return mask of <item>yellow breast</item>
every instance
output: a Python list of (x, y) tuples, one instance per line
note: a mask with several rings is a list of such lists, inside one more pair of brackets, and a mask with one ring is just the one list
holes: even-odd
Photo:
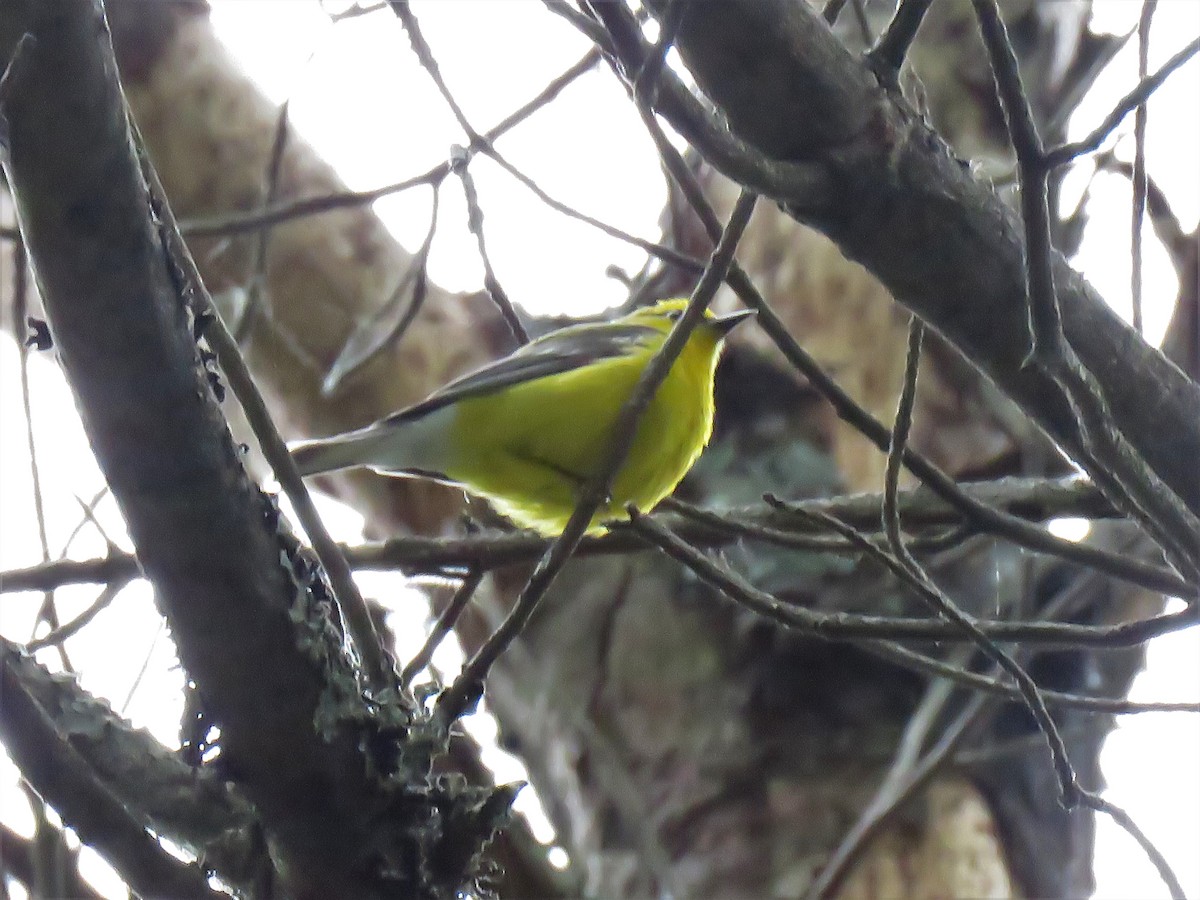
[[(446, 467), (447, 474), (486, 499), (517, 524), (547, 534), (560, 533), (577, 504), (582, 486), (594, 479), (610, 449), (612, 427), (655, 349), (651, 348), (508, 388), (495, 394), (459, 401), (454, 428), (455, 455)], [(603, 532), (602, 522), (624, 517), (627, 503), (647, 512), (671, 493), (701, 453), (711, 434), (713, 419), (713, 380), (719, 347), (717, 338), (695, 332), (643, 415), (629, 453), (614, 481), (611, 500), (597, 512), (588, 531)]]

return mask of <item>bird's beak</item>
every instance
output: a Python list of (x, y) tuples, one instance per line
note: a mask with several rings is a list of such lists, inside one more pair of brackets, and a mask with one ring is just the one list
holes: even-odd
[(754, 316), (755, 312), (752, 310), (744, 310), (721, 316), (714, 317), (709, 323), (723, 338), (735, 327), (742, 322)]

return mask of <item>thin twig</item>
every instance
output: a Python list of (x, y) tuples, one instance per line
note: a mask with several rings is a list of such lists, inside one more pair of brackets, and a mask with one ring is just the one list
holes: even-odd
[(850, 0), (851, 6), (862, 43), (864, 47), (870, 47), (874, 39), (871, 28), (865, 5), (865, 0)]
[[(924, 782), (919, 776), (907, 777), (904, 764), (911, 753), (904, 753), (904, 742), (911, 738), (911, 729), (906, 729), (901, 747), (884, 783), (852, 829), (847, 834), (810, 890), (810, 895), (823, 896), (832, 893), (869, 841), (898, 811), (900, 807)], [(922, 774), (930, 776), (949, 760), (951, 752), (966, 731), (953, 732), (964, 719), (960, 718), (945, 734), (937, 747), (932, 749), (921, 765)], [(1039, 618), (1048, 618), (1064, 614), (1070, 604), (1071, 594), (1096, 578), (1094, 571), (1087, 571), (1039, 611)], [(961, 684), (972, 684), (975, 679), (995, 683), (994, 675), (979, 675), (948, 663), (928, 660), (937, 664), (946, 678)], [(898, 650), (901, 654), (916, 655), (892, 643), (873, 642), (859, 645), (867, 650), (889, 658), (882, 650)], [(1020, 749), (1039, 749), (1045, 746), (1045, 739), (1040, 731), (1012, 743), (1020, 743)], [(977, 722), (990, 703), (979, 696), (972, 700), (973, 712), (969, 717)], [(954, 763), (961, 765), (966, 764), (962, 754), (954, 754)], [(1027, 650), (1021, 653), (1020, 661), (1025, 665), (1031, 653)], [(1010, 695), (1020, 693), (1008, 685), (1002, 686)], [(1050, 703), (1052, 691), (1043, 691), (1043, 699)], [(984, 751), (994, 754), (998, 748), (993, 746)], [(906, 659), (893, 659), (906, 666)], [(919, 708), (913, 719), (923, 711)], [(1187, 704), (1199, 708), (1200, 704)]]
[(1053, 275), (1047, 188), (1048, 164), (1021, 79), (1014, 52), (995, 0), (973, 0), (1018, 165), (1025, 244), (1026, 286), (1032, 345), (1027, 362), (1037, 365), (1056, 386), (1070, 410), (1080, 438), (1085, 466), (1114, 502), (1133, 517), (1161, 547), (1171, 563), (1187, 577), (1200, 579), (1200, 517), (1155, 473), (1116, 426), (1100, 385), (1065, 339)]
[(1145, 78), (1120, 100), (1100, 124), (1086, 137), (1078, 141), (1061, 144), (1046, 151), (1044, 156), (1046, 167), (1053, 168), (1065, 164), (1080, 156), (1097, 150), (1100, 146), (1127, 115), (1148, 99), (1164, 82), (1172, 74), (1200, 51), (1200, 38), (1196, 38), (1176, 53), (1154, 73)]
[(1065, 339), (1057, 296), (1053, 278), (1047, 186), (1048, 169), (1043, 151), (1043, 146), (1021, 78), (1017, 59), (995, 0), (973, 0), (977, 18), (994, 76), (1016, 158), (1019, 176), (1022, 219), (1025, 229), (1026, 285), (1031, 344), (1029, 358), (1049, 370), (1058, 366), (1065, 354)]
[[(1143, 308), (1143, 251), (1142, 228), (1146, 209), (1147, 179), (1145, 152), (1145, 142), (1148, 110), (1146, 102), (1141, 102), (1135, 110), (1134, 135), (1135, 148), (1132, 178), (1131, 242), (1131, 282), (1132, 326), (1139, 335), (1144, 335)], [(1144, 0), (1137, 28), (1138, 44), (1138, 77), (1141, 82), (1147, 77), (1150, 26), (1157, 7), (1157, 0)]]
[[(105, 531), (95, 515), (95, 510), (100, 501), (107, 495), (109, 490), (108, 486), (104, 485), (94, 494), (90, 500), (86, 501), (76, 495), (76, 499), (82, 508), (84, 513), (64, 542), (59, 555), (60, 559), (68, 553), (75, 540), (88, 524), (93, 524), (106, 543), (109, 556), (119, 551), (117, 547)], [(0, 575), (0, 583), (4, 577)]]
[(385, 348), (399, 343), (420, 312), (428, 293), (428, 261), (437, 229), (440, 204), (440, 184), (433, 184), (432, 191), (429, 226), (421, 245), (414, 254), (387, 298), (367, 320), (359, 324), (343, 344), (337, 357), (325, 373), (321, 387), (322, 395), (332, 396), (344, 382)]
[(332, 23), (336, 23), (372, 14), (387, 9), (389, 4), (383, 1), (364, 6), (358, 3), (339, 13), (329, 13), (325, 8), (325, 0), (320, 0), (322, 11), (326, 13)]
[(642, 374), (612, 427), (610, 444), (596, 473), (582, 492), (577, 506), (560, 535), (542, 557), (508, 616), (469, 661), (453, 684), (438, 698), (437, 711), (446, 727), (475, 703), (482, 690), (483, 679), (494, 662), (523, 629), (542, 598), (572, 554), (610, 491), (612, 481), (631, 448), (637, 425), (654, 394), (685, 345), (693, 329), (698, 325), (731, 263), (739, 240), (753, 210), (756, 195), (743, 190), (712, 257), (712, 261), (693, 293), (688, 306)]
[(456, 172), (463, 186), (468, 215), (468, 230), (475, 236), (478, 251), (484, 270), (484, 288), (500, 312), (518, 345), (527, 344), (530, 339), (527, 331), (521, 322), (509, 297), (496, 276), (486, 243), (483, 226), (484, 213), (479, 202), (477, 188), (468, 166), (465, 162), (457, 168)]
[(822, 10), (822, 16), (828, 25), (834, 26), (848, 0), (827, 0)]
[[(693, 146), (704, 148), (706, 157), (736, 181), (749, 189), (778, 198), (786, 198), (800, 206), (819, 205), (831, 201), (837, 191), (830, 173), (823, 163), (785, 161), (768, 157), (736, 136), (712, 111), (703, 105), (674, 72), (667, 68), (660, 73), (655, 107), (669, 117), (675, 129)], [(609, 62), (633, 96), (631, 81), (641, 69), (651, 51), (643, 37), (641, 27), (634, 14), (622, 4), (607, 2), (590, 3), (589, 8), (608, 30), (610, 51)]]
[[(930, 656), (911, 650), (893, 641), (874, 640), (854, 642), (868, 652), (908, 670), (942, 677), (974, 689), (1005, 697), (1009, 702), (1024, 703), (1019, 689), (996, 677), (959, 668)], [(1042, 688), (1042, 696), (1049, 706), (1097, 714), (1122, 714), (1175, 712), (1200, 713), (1200, 703), (1184, 701), (1139, 702), (1122, 699), (1058, 691)], [(1045, 748), (1044, 738), (1037, 732), (1038, 747)]]
[[(183, 222), (180, 229), (186, 237), (222, 237), (257, 231), (265, 227), (304, 217), (342, 209), (369, 205), (379, 199), (423, 185), (438, 185), (451, 173), (453, 162), (446, 160), (417, 176), (395, 183), (364, 191), (346, 191), (293, 201), (260, 211), (224, 214)], [(468, 145), (467, 154), (474, 155), (554, 100), (565, 88), (594, 67), (601, 57), (598, 51), (592, 50), (548, 84), (531, 99), (507, 116), (482, 136), (482, 143)]]
[(413, 657), (404, 667), (400, 676), (400, 683), (403, 689), (407, 689), (417, 674), (429, 665), (436, 650), (450, 633), (477, 590), (487, 571), (481, 568), (476, 568), (467, 573), (449, 603), (438, 617), (434, 626), (423, 645)]
[[(258, 230), (245, 302), (231, 330), (235, 339), (240, 345), (245, 339), (256, 317), (264, 295), (267, 290), (267, 258), (272, 230), (269, 226)], [(274, 135), (266, 169), (264, 194), (260, 209), (265, 210), (274, 205), (278, 195), (280, 173), (289, 135), (289, 101), (285, 101), (279, 107)]]
[(551, 13), (565, 20), (579, 31), (599, 49), (606, 52), (612, 50), (607, 32), (595, 21), (579, 11), (567, 0), (542, 0), (543, 6)]
[[(962, 743), (983, 712), (988, 698), (978, 695), (972, 698), (944, 731), (934, 746), (922, 757), (903, 769), (893, 764), (887, 780), (839, 844), (804, 894), (808, 898), (826, 898), (835, 896), (840, 884), (862, 852), (891, 819), (904, 802), (928, 783)], [(897, 762), (903, 763), (898, 751)]]
[[(935, 618), (896, 617), (846, 613), (817, 613), (806, 607), (757, 588), (738, 573), (713, 560), (674, 533), (664, 522), (640, 514), (633, 516), (630, 527), (651, 544), (691, 569), (700, 580), (747, 608), (798, 632), (825, 639), (876, 639), (957, 642), (974, 639), (964, 635), (960, 625)], [(1188, 628), (1200, 623), (1200, 608), (1190, 607), (1184, 610), (1111, 626), (1094, 626), (1060, 622), (974, 620), (974, 628), (997, 642), (1037, 643), (1045, 647), (1102, 648), (1113, 650), (1138, 645), (1157, 635)], [(853, 541), (919, 594), (927, 595), (930, 590), (901, 564), (854, 529), (828, 515), (814, 514), (812, 519), (824, 522)]]
[(602, 221), (552, 197), (535, 181), (516, 167), (494, 148), (488, 148), (485, 153), (547, 206), (564, 215), (581, 222), (613, 238), (638, 248), (663, 261), (698, 274), (703, 271), (706, 262), (664, 245), (640, 238)]
[[(950, 643), (964, 639), (950, 624), (927, 618), (874, 616), (840, 613), (817, 613), (754, 588), (735, 574), (708, 559), (699, 548), (677, 537), (662, 517), (638, 517), (638, 527), (621, 524), (609, 536), (584, 538), (583, 554), (626, 553), (645, 545), (643, 528), (655, 529), (649, 541), (692, 569), (704, 580), (739, 602), (792, 628), (823, 638), (908, 639)], [(346, 550), (358, 569), (378, 571), (435, 571), (470, 568), (475, 565), (490, 569), (536, 560), (547, 551), (546, 540), (525, 533), (460, 539), (402, 538)], [(1083, 625), (1061, 622), (996, 621), (978, 620), (979, 627), (997, 641), (1038, 643), (1049, 648), (1089, 648), (1119, 650), (1140, 644), (1155, 637), (1200, 624), (1200, 609), (1194, 606), (1179, 612), (1167, 613), (1113, 625)], [(66, 560), (0, 573), (0, 590), (37, 590), (48, 584), (102, 583), (138, 572), (134, 556), (119, 554), (86, 561)], [(657, 534), (668, 534), (675, 543), (665, 547)], [(719, 546), (729, 541), (725, 536), (708, 546)], [(813, 513), (814, 522), (825, 521), (825, 516)]]
[(30, 654), (49, 646), (58, 647), (92, 621), (97, 615), (111, 604), (128, 582), (127, 580), (115, 580), (105, 586), (95, 601), (74, 618), (54, 629), (41, 637), (26, 643), (25, 648)]
[(914, 417), (918, 371), (924, 332), (924, 325), (914, 316), (910, 320), (906, 362), (901, 391), (886, 460), (883, 499), (881, 509), (883, 529), (894, 551), (902, 544), (898, 496), (904, 449), (907, 445)]
[[(978, 628), (973, 617), (964, 612), (943, 592), (906, 547), (895, 500), (902, 455), (912, 425), (923, 331), (922, 323), (914, 317), (911, 322), (903, 387), (892, 433), (886, 471), (883, 516), (888, 543), (896, 560), (913, 578), (909, 582), (936, 612), (958, 625), (970, 636), (983, 654), (1014, 679), (1021, 691), (1031, 714), (1047, 741), (1059, 780), (1060, 799), (1066, 809), (1072, 809), (1078, 802), (1079, 786), (1063, 740), (1036, 683), (1014, 657), (999, 647)], [(864, 539), (864, 549), (875, 546)], [(899, 569), (891, 569), (903, 579)]]
[(469, 139), (469, 147), (454, 146), (451, 153), (451, 169), (462, 181), (468, 212), (468, 229), (475, 236), (484, 271), (485, 289), (507, 324), (519, 345), (528, 344), (529, 337), (510, 299), (497, 279), (487, 249), (483, 231), (483, 213), (479, 203), (474, 181), (469, 172), (472, 146), (486, 151), (491, 142), (489, 138), (479, 134), (466, 117), (443, 78), (437, 61), (420, 28), (419, 23), (407, 0), (387, 0), (408, 34), (415, 55), (434, 83), (440, 95)]
[[(18, 341), (19, 373), (22, 408), (23, 413), (37, 536), (43, 564), (50, 561), (43, 488), (34, 428), (29, 371), (29, 345), (24, 341)], [(23, 241), (14, 246), (12, 282), (14, 311), (13, 318), (18, 327), (26, 321), (29, 299), (28, 268)], [(34, 633), (43, 622), (50, 627), (52, 633), (60, 627), (54, 590), (50, 589), (45, 591), (33, 625)], [(75, 670), (64, 646), (56, 645), (63, 668), (67, 671)], [(30, 46), (28, 41), (21, 46)], [(6, 75), (13, 69), (11, 65)]]
[(418, 21), (407, 0), (386, 0), (401, 23), (408, 36), (413, 50), (420, 64), (427, 72), (459, 125), (473, 144), (487, 142), (471, 125), (445, 82), (436, 59), (422, 32)]
[(1134, 838), (1157, 871), (1167, 888), (1172, 900), (1186, 900), (1186, 895), (1175, 873), (1163, 854), (1136, 824), (1123, 808), (1092, 792), (1084, 792), (1084, 804), (1095, 811), (1107, 814), (1123, 829)]
[(660, 16), (660, 33), (635, 78), (633, 84), (633, 91), (643, 102), (653, 105), (660, 76), (666, 63), (666, 58), (680, 30), (687, 11), (687, 2), (683, 0), (666, 0), (666, 5)]

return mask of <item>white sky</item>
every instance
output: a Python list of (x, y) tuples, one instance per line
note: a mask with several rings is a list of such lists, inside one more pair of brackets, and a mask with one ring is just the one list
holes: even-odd
[[(275, 102), (290, 100), (291, 123), (338, 171), (351, 188), (367, 188), (409, 177), (444, 159), (452, 142), (465, 142), (389, 13), (332, 24), (315, 3), (278, 0), (214, 0), (213, 23), (245, 68)], [(626, 231), (653, 239), (666, 192), (656, 157), (624, 94), (603, 67), (577, 81), (560, 99), (497, 143), (500, 150), (553, 196)], [(535, 0), (459, 0), (413, 5), (451, 88), (477, 130), (486, 130), (584, 54), (588, 44)], [(480, 157), (473, 163), (492, 260), (507, 292), (532, 312), (594, 309), (624, 300), (624, 288), (604, 274), (610, 264), (635, 272), (643, 260), (640, 252), (549, 210), (489, 161)], [(1122, 717), (1102, 756), (1109, 798), (1124, 807), (1167, 855), (1191, 898), (1200, 895), (1200, 718), (1173, 713)], [(69, 647), (87, 688), (122, 705), (149, 653), (148, 673), (125, 710), (169, 744), (176, 740), (180, 679), (144, 585), (134, 584)], [(35, 412), (53, 553), (57, 553), (80, 517), (76, 497), (89, 498), (103, 485), (71, 408), (71, 400), (53, 363), (37, 357), (33, 361)], [(1200, 68), (1194, 60), (1155, 95), (1149, 119), (1149, 170), (1165, 188), (1186, 230), (1195, 227), (1200, 208)], [(30, 564), (40, 558), (32, 517), (15, 347), (0, 340), (0, 496), (0, 569)], [(1119, 311), (1129, 307), (1128, 189), (1124, 179), (1103, 175), (1093, 182), (1093, 221), (1076, 262)], [(1133, 841), (1105, 817), (1099, 817), (1096, 853), (1097, 898), (1165, 898), (1166, 890)], [(1200, 698), (1200, 633), (1194, 631), (1152, 641), (1147, 669), (1134, 684), (1132, 699), (1193, 700)], [(440, 222), (430, 264), (431, 278), (449, 289), (477, 289), (482, 275), (458, 185), (451, 179), (443, 190)], [(1151, 68), (1200, 31), (1200, 2), (1163, 0), (1152, 33)], [(429, 192), (422, 189), (379, 202), (375, 209), (406, 247), (418, 246), (427, 228)], [(1177, 287), (1160, 250), (1149, 233), (1145, 242), (1148, 334), (1157, 338)], [(1074, 124), (1075, 137), (1085, 133), (1135, 80), (1133, 46), (1106, 75)], [(30, 825), (9, 761), (0, 753), (0, 809), (6, 822), (26, 834)], [(27, 640), (34, 600), (6, 594), (0, 601), (5, 635)], [(1097, 21), (1106, 30), (1124, 31), (1135, 22), (1140, 3), (1110, 0), (1098, 6)], [(60, 612), (66, 619), (95, 599), (92, 588), (60, 590)], [(72, 556), (102, 555), (105, 543), (88, 527), (72, 545)], [(117, 543), (127, 543), (109, 497), (97, 511)], [(344, 540), (359, 536), (354, 514), (328, 506)], [(502, 781), (521, 777), (520, 767), (498, 751), (488, 755)], [(419, 634), (424, 613), (413, 603), (398, 634)], [(455, 672), (461, 655), (448, 643), (436, 660), (443, 671)], [(362, 580), (366, 592), (395, 594), (395, 586), (370, 575)], [(523, 793), (520, 806), (537, 815), (531, 792)], [(86, 864), (102, 878), (104, 865), (91, 858)], [(123, 649), (114, 654), (112, 636), (118, 628)], [(543, 820), (539, 836), (551, 837)]]

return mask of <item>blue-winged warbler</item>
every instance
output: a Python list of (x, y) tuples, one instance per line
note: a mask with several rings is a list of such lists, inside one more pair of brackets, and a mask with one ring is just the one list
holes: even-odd
[[(688, 304), (680, 298), (643, 308), (610, 322), (571, 325), (539, 337), (508, 356), (453, 381), (423, 401), (360, 430), (302, 444), (292, 451), (302, 476), (362, 465), (387, 474), (429, 477), (455, 483), (484, 498), (514, 523), (548, 535), (559, 534), (576, 506), (583, 486), (596, 476), (611, 445), (613, 427), (641, 375)], [(723, 341), (730, 329), (752, 313), (742, 312), (720, 317), (709, 314), (698, 324), (641, 418), (629, 453), (614, 480), (610, 500), (597, 511), (589, 530), (599, 532), (604, 521), (625, 517), (628, 503), (648, 512), (674, 489), (703, 450), (712, 432), (714, 372)]]

